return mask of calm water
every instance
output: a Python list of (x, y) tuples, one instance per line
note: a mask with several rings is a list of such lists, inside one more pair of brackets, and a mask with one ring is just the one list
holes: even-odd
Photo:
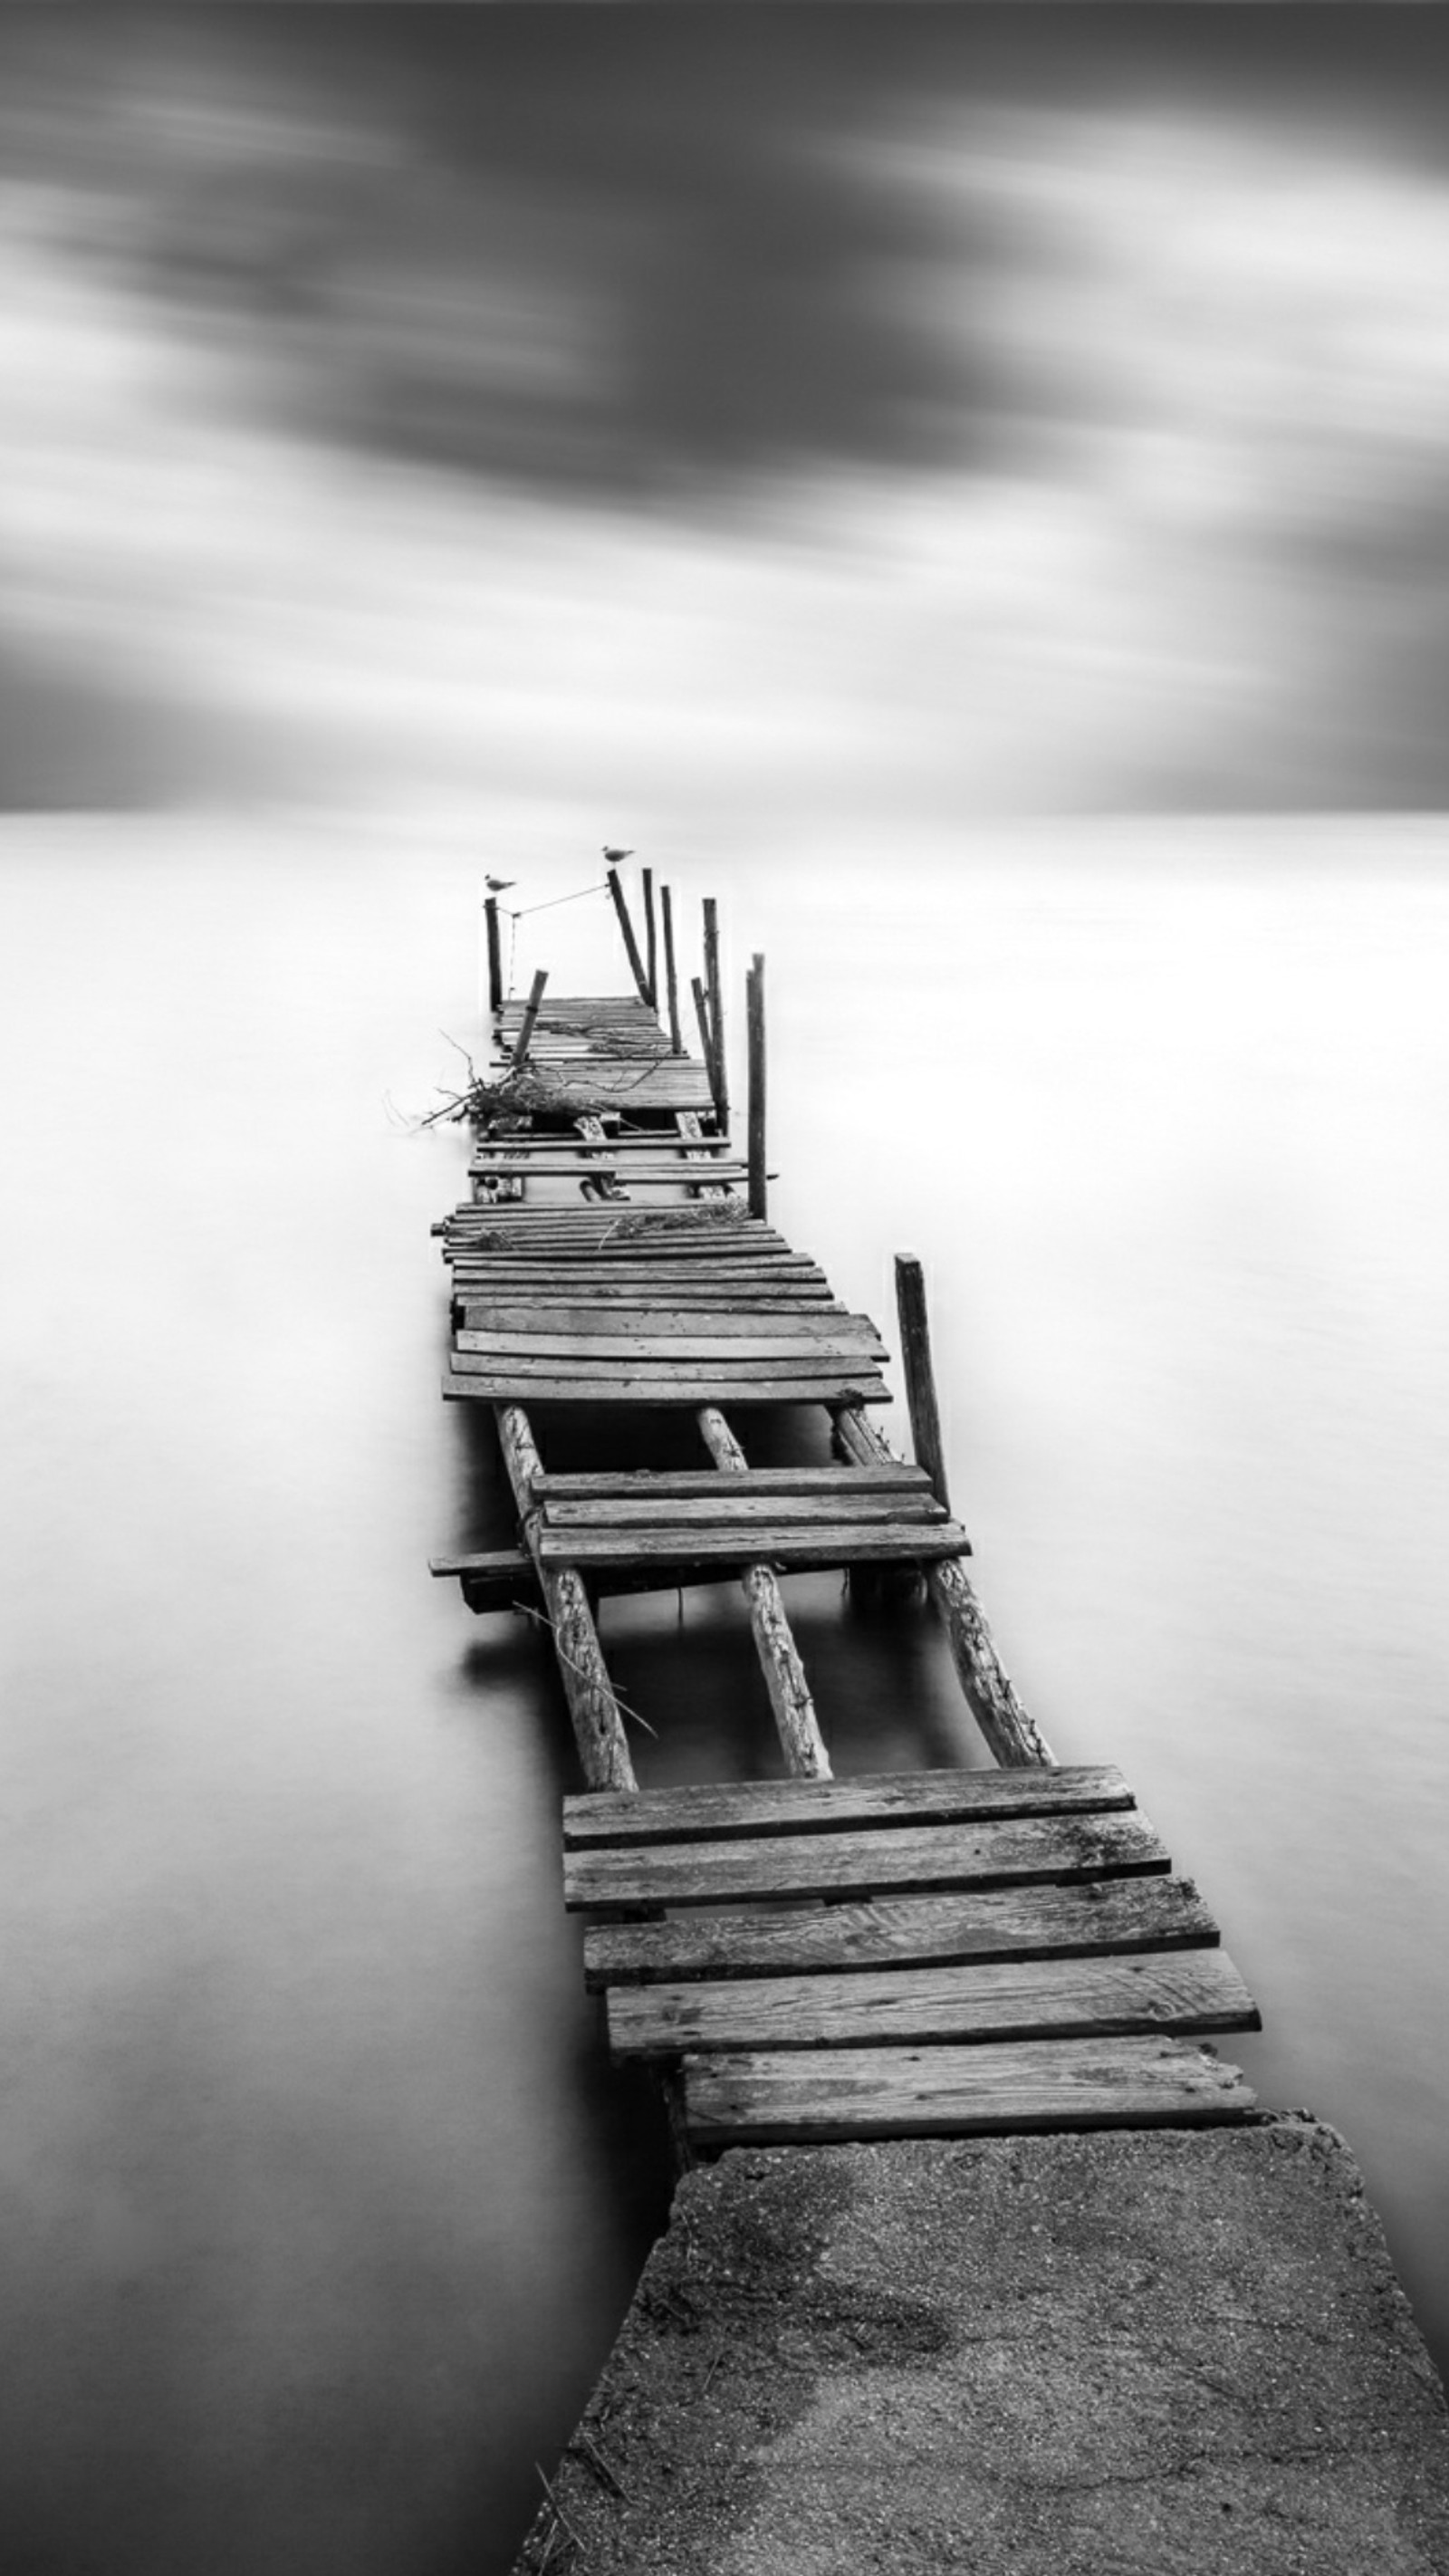
[[(3, 2539), (7, 2567), (75, 2576), (481, 2576), (504, 2566), (609, 2341), (663, 2201), (660, 2173), (603, 2069), (558, 1888), (557, 1808), (572, 1750), (546, 1660), (522, 1621), (472, 1621), (425, 1557), (489, 1528), (488, 1459), (437, 1389), (446, 1313), (430, 1218), (462, 1192), (459, 1138), (405, 1131), (473, 1022), (476, 859), (460, 833), (141, 822), (10, 825), (0, 849), (5, 921), (7, 1583), (3, 2031)], [(1310, 2104), (1350, 2136), (1441, 2364), (1449, 2346), (1445, 2200), (1449, 1625), (1449, 826), (1399, 823), (1025, 831), (874, 859), (782, 845), (748, 866), (699, 851), (681, 882), (724, 897), (738, 978), (750, 946), (769, 952), (777, 1215), (854, 1302), (889, 1317), (892, 1249), (927, 1261), (955, 1487), (999, 1643), (1061, 1759), (1117, 1760), (1216, 1909), (1269, 2023), (1241, 2052), (1269, 2101)], [(608, 1607), (604, 1635), (626, 1694), (661, 1732), (638, 1749), (646, 1779), (757, 1771), (771, 1754), (746, 1634), (729, 1593)], [(863, 1624), (818, 1580), (798, 1586), (799, 1631), (841, 1769), (976, 1758), (970, 1729), (925, 1622)], [(620, 981), (603, 908), (589, 901), (538, 923), (560, 981)], [(570, 891), (589, 868), (524, 854), (525, 900)]]

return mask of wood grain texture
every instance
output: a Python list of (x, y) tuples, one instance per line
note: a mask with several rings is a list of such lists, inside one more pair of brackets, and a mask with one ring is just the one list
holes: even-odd
[(1032, 1959), (767, 1979), (664, 1984), (611, 1991), (606, 2012), (610, 2045), (616, 2056), (669, 2056), (696, 2050), (786, 2049), (1144, 2035), (1158, 2030), (1185, 2034), (1261, 2028), (1260, 2016), (1234, 1965), (1220, 1949), (1126, 1955), (1105, 1953), (1055, 1960)]
[(1072, 1814), (1123, 1813), (1136, 1806), (1132, 1791), (1115, 1765), (1083, 1766), (1030, 1773), (957, 1769), (848, 1777), (810, 1788), (788, 1780), (700, 1783), (621, 1796), (572, 1795), (563, 1802), (563, 1835), (567, 1849), (794, 1833)]
[(1023, 1957), (1070, 1957), (1105, 1949), (1120, 1953), (1176, 1947), (1211, 1947), (1220, 1939), (1216, 1923), (1191, 1883), (1175, 1877), (1142, 1876), (1061, 1886), (1036, 1886), (771, 1909), (709, 1909), (648, 1924), (590, 1924), (585, 1935), (585, 1982), (589, 1989), (713, 1978), (768, 1977)]
[(773, 1334), (767, 1326), (718, 1335), (703, 1323), (686, 1332), (661, 1332), (652, 1325), (612, 1332), (597, 1318), (588, 1332), (562, 1332), (540, 1321), (530, 1329), (483, 1332), (468, 1326), (457, 1333), (454, 1346), (463, 1353), (537, 1357), (593, 1363), (612, 1359), (661, 1360), (671, 1364), (724, 1361), (741, 1366), (761, 1361), (788, 1361), (796, 1369), (822, 1363), (838, 1370), (858, 1359), (885, 1359), (883, 1347), (859, 1335), (796, 1331), (787, 1335)]
[(813, 1897), (858, 1897), (889, 1890), (928, 1890), (1167, 1870), (1169, 1856), (1147, 1819), (1136, 1811), (829, 1833), (806, 1833), (627, 1849), (576, 1849), (564, 1855), (565, 1904), (570, 1910), (617, 1911), (649, 1906)]
[(928, 1562), (969, 1551), (969, 1539), (951, 1522), (808, 1523), (801, 1525), (765, 1520), (722, 1525), (606, 1530), (543, 1527), (539, 1539), (540, 1563), (573, 1563), (584, 1569), (670, 1564), (680, 1560), (734, 1567), (749, 1559), (782, 1568), (817, 1569), (876, 1561)]
[[(756, 1335), (787, 1344), (791, 1351), (799, 1345), (862, 1348), (872, 1355), (886, 1356), (867, 1318), (810, 1310), (796, 1316), (681, 1306), (639, 1310), (649, 1319), (639, 1327), (651, 1340), (691, 1348), (696, 1334), (733, 1345), (751, 1342)], [(464, 1331), (489, 1337), (488, 1346), (497, 1346), (498, 1335), (517, 1335), (531, 1341), (546, 1333), (564, 1339), (581, 1336), (589, 1347), (636, 1329), (596, 1306), (493, 1305), (473, 1307)], [(484, 1347), (483, 1342), (462, 1341), (462, 1347)]]
[[(629, 1791), (637, 1786), (624, 1734), (621, 1715), (602, 1653), (590, 1605), (581, 1578), (569, 1568), (550, 1569), (539, 1565), (538, 1572), (560, 1672), (586, 1782), (591, 1789)], [(542, 1465), (526, 1413), (519, 1406), (501, 1406), (497, 1418), (500, 1448), (510, 1480), (526, 1543), (537, 1562), (537, 1516), (531, 1486)]]
[(548, 1501), (544, 1512), (549, 1529), (585, 1529), (624, 1532), (648, 1528), (672, 1532), (709, 1528), (732, 1531), (747, 1538), (753, 1526), (783, 1528), (899, 1526), (905, 1524), (940, 1528), (949, 1518), (932, 1494), (893, 1494), (854, 1497), (837, 1493), (825, 1496), (748, 1494), (660, 1499), (589, 1501)]
[(1257, 2098), (1239, 2070), (1204, 2045), (1166, 2036), (1146, 2039), (1072, 2040), (957, 2046), (706, 2055), (685, 2059), (682, 2077), (684, 2113), (691, 2140), (706, 2151), (737, 2143), (812, 2143), (877, 2137), (1208, 2123), (1244, 2119)]
[[(544, 1472), (535, 1488), (542, 1499), (610, 1499), (655, 1494), (661, 1497), (705, 1495), (718, 1489), (716, 1470), (641, 1470), (617, 1472)], [(930, 1492), (922, 1470), (904, 1466), (867, 1470), (851, 1468), (802, 1466), (743, 1470), (747, 1490), (764, 1496), (839, 1492), (850, 1493)]]
[[(741, 1578), (751, 1622), (752, 1634), (789, 1773), (800, 1779), (817, 1783), (831, 1778), (831, 1766), (806, 1677), (789, 1623), (776, 1572), (770, 1567), (755, 1561), (744, 1568)], [(708, 1404), (700, 1409), (696, 1426), (725, 1488), (736, 1487), (749, 1476), (746, 1456), (721, 1411)]]
[(795, 1379), (769, 1384), (733, 1384), (718, 1374), (683, 1377), (600, 1376), (575, 1380), (539, 1377), (518, 1369), (477, 1376), (458, 1371), (444, 1380), (442, 1391), (447, 1400), (534, 1404), (627, 1403), (647, 1408), (716, 1402), (731, 1405), (834, 1402), (888, 1402), (890, 1392), (883, 1382), (862, 1383), (860, 1375)]

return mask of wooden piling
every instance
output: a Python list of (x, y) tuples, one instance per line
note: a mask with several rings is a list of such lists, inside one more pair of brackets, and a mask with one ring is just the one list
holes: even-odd
[(899, 1254), (895, 1261), (896, 1291), (907, 1399), (916, 1461), (930, 1477), (937, 1499), (949, 1510), (944, 1454), (931, 1354), (922, 1262), (913, 1254)]
[(513, 1070), (520, 1070), (527, 1058), (548, 978), (546, 970), (540, 969), (534, 975), (527, 1005), (512, 1059)]
[[(1056, 1758), (1006, 1673), (969, 1579), (959, 1559), (930, 1565), (926, 1570), (928, 1591), (945, 1624), (954, 1664), (965, 1695), (993, 1759), (1004, 1768), (1054, 1767)], [(836, 1438), (845, 1456), (864, 1466), (896, 1463), (888, 1444), (859, 1407), (833, 1408)]]
[(674, 942), (671, 889), (665, 884), (660, 890), (667, 1007), (671, 1052), (676, 1058), (684, 1053), (679, 1013), (678, 989)]
[(497, 899), (490, 895), (485, 903), (489, 985), (489, 1009), (495, 1014), (501, 1009), (503, 1000), (503, 984), (500, 931)]
[[(829, 1757), (820, 1731), (808, 1683), (790, 1628), (777, 1575), (766, 1565), (747, 1566), (742, 1579), (755, 1640), (788, 1769), (796, 1777), (825, 1780), (833, 1777)], [(697, 1420), (703, 1440), (716, 1466), (728, 1474), (747, 1470), (747, 1460), (719, 1408), (709, 1404), (699, 1409)]]
[(691, 990), (695, 1008), (705, 1069), (717, 1118), (724, 1123), (720, 1110), (721, 1075), (717, 1061), (708, 999), (701, 978), (691, 977)]
[(766, 1167), (766, 1038), (763, 954), (755, 953), (747, 981), (748, 1067), (748, 1207), (751, 1218), (766, 1219), (768, 1195)]
[(708, 998), (715, 1072), (714, 1089), (716, 1113), (721, 1125), (727, 1124), (729, 1115), (716, 899), (707, 896), (702, 903), (705, 982)]
[(652, 1008), (652, 997), (639, 951), (625, 895), (619, 877), (616, 862), (607, 864), (607, 881), (623, 938), (631, 971), (642, 999)]
[(584, 1773), (590, 1788), (631, 1791), (638, 1787), (624, 1734), (622, 1719), (607, 1670), (583, 1579), (572, 1567), (546, 1567), (539, 1562), (537, 1539), (539, 1517), (534, 1488), (543, 1468), (525, 1409), (506, 1403), (495, 1408), (500, 1446), (518, 1509), (524, 1540), (535, 1563)]
[(645, 969), (647, 987), (646, 998), (651, 1008), (657, 1010), (657, 939), (653, 871), (645, 866), (641, 873), (646, 938)]

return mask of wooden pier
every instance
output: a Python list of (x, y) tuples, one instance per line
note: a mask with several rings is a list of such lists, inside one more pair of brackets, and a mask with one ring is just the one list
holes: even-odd
[[(687, 1054), (680, 1029), (673, 907), (664, 889), (662, 1018), (652, 880), (646, 880), (642, 946), (616, 869), (608, 883), (637, 994), (554, 997), (539, 974), (524, 1001), (502, 995), (495, 915), (490, 915), (494, 1064), (478, 1086), (470, 1198), (437, 1227), (452, 1274), (452, 1336), (444, 1395), (491, 1407), (518, 1514), (514, 1546), (434, 1561), (479, 1612), (527, 1608), (550, 1625), (587, 1787), (564, 1802), (564, 1903), (586, 1917), (585, 1978), (604, 1999), (612, 2052), (658, 2070), (685, 2160), (735, 2144), (1243, 2122), (1255, 2095), (1208, 2037), (1260, 2025), (1210, 1914), (1112, 1767), (1059, 1766), (1005, 1674), (965, 1568), (970, 1543), (949, 1508), (919, 1264), (897, 1263), (902, 1350), (917, 1462), (895, 1459), (869, 1414), (889, 1397), (883, 1336), (768, 1219), (763, 960), (750, 970), (747, 1150), (730, 1135), (717, 920), (705, 905), (702, 975), (690, 979), (702, 1054)], [(743, 1785), (640, 1789), (593, 1613), (604, 1592), (741, 1582), (788, 1776)], [(896, 1615), (937, 1615), (994, 1767), (834, 1780), (780, 1579), (829, 1568), (912, 1571)], [(699, 1466), (559, 1472), (547, 1460), (559, 1408), (668, 1410), (695, 1424)], [(824, 1408), (834, 1463), (752, 1466), (751, 1426), (777, 1406)]]

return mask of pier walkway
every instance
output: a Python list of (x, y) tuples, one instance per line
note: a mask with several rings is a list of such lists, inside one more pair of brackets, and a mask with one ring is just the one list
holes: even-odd
[[(730, 1136), (712, 910), (705, 908), (706, 977), (694, 985), (703, 1059), (684, 1052), (672, 977), (666, 1030), (617, 879), (611, 885), (640, 996), (579, 996), (498, 1000), (466, 1201), (438, 1227), (452, 1272), (452, 1335), (444, 1395), (492, 1407), (518, 1511), (517, 1546), (435, 1561), (477, 1610), (540, 1608), (552, 1630), (588, 1787), (564, 1803), (565, 1904), (588, 1917), (586, 1982), (605, 1999), (610, 2049), (659, 2073), (685, 2160), (733, 2144), (1235, 2122), (1253, 2110), (1251, 2087), (1206, 2041), (1260, 2020), (1206, 1907), (1111, 1767), (1059, 1767), (1004, 1676), (963, 1566), (970, 1542), (948, 1507), (920, 1295), (901, 1310), (918, 1464), (895, 1459), (868, 1417), (889, 1396), (880, 1331), (836, 1298), (822, 1268), (767, 1221), (762, 962), (752, 971), (750, 1141), (741, 1159)], [(928, 1586), (997, 1768), (834, 1781), (779, 1577), (831, 1568), (904, 1570)], [(601, 1594), (741, 1580), (790, 1777), (661, 1791), (638, 1788), (593, 1612)], [(548, 1468), (548, 1424), (560, 1407), (681, 1409), (698, 1427), (701, 1466), (575, 1473)], [(783, 1405), (826, 1408), (833, 1463), (751, 1466), (750, 1418)]]

